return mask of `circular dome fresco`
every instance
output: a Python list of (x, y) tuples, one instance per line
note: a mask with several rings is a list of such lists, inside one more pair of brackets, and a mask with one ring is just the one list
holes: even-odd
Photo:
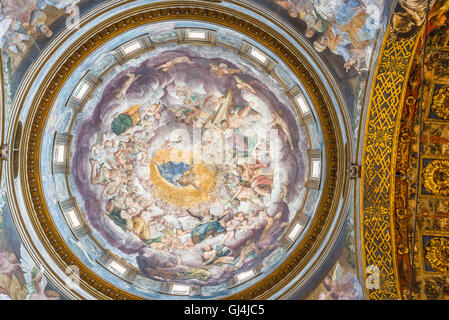
[[(117, 23), (113, 17), (124, 10), (110, 11), (101, 23), (94, 26), (85, 21), (80, 30), (68, 35), (62, 45), (38, 61), (34, 81), (40, 89), (30, 93), (15, 116), (17, 127), (24, 127), (21, 157), (17, 161), (23, 175), (9, 182), (25, 204), (15, 210), (30, 213), (15, 220), (20, 230), (28, 230), (32, 224), (35, 232), (23, 232), (24, 241), (54, 278), (76, 297), (169, 299), (173, 297), (195, 299), (275, 297), (284, 291), (297, 292), (315, 273), (341, 228), (340, 212), (345, 203), (343, 185), (346, 178), (345, 121), (335, 106), (332, 90), (326, 91), (326, 82), (315, 62), (284, 42), (266, 43), (269, 21), (255, 23), (245, 32), (234, 16), (234, 21), (222, 19), (232, 13), (215, 12), (212, 5), (206, 18), (194, 18), (196, 7), (177, 9), (176, 19), (171, 19), (170, 9), (135, 8)], [(78, 274), (81, 283), (70, 287), (62, 275), (69, 270)]]

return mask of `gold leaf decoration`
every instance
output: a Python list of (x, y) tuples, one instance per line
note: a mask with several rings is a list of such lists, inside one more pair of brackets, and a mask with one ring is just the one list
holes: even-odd
[(449, 240), (445, 238), (441, 237), (436, 237), (438, 238), (433, 238), (426, 244), (425, 249), (425, 258), (427, 262), (431, 267), (433, 269), (438, 272), (445, 273), (449, 272)]

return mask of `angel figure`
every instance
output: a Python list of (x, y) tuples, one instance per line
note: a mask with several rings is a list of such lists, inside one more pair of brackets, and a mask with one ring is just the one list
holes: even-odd
[(199, 220), (200, 223), (204, 223), (212, 221), (219, 221), (224, 218), (224, 216), (220, 217), (213, 215), (210, 213), (210, 209), (206, 207), (203, 207), (201, 213), (195, 213), (190, 210), (192, 209), (188, 209), (186, 210), (189, 215), (194, 218)]
[(241, 165), (237, 165), (236, 169), (243, 183), (244, 182), (249, 182), (250, 186), (258, 195), (268, 197), (271, 195), (271, 191), (273, 182), (273, 176), (264, 174), (264, 170), (270, 170), (268, 164), (262, 164), (260, 163), (252, 164), (245, 163)]
[(128, 78), (123, 84), (120, 89), (116, 89), (114, 92), (115, 94), (115, 98), (119, 100), (122, 102), (127, 92), (130, 87), (141, 75), (137, 75), (134, 73), (128, 72), (127, 74)]
[(235, 79), (237, 83), (236, 85), (238, 89), (243, 90), (244, 88), (248, 88), (253, 94), (256, 94), (256, 92), (253, 87), (236, 76), (234, 76)]
[(236, 204), (238, 204), (242, 201), (247, 201), (254, 205), (256, 207), (263, 208), (264, 204), (262, 200), (260, 199), (260, 195), (255, 192), (248, 182), (241, 182), (235, 189), (232, 193), (232, 197), (231, 202), (235, 202), (237, 200)]
[(188, 56), (180, 56), (168, 61), (164, 64), (156, 68), (159, 69), (160, 69), (164, 72), (166, 72), (172, 69), (177, 65), (175, 64), (180, 64), (185, 63), (191, 65), (195, 65), (195, 63), (193, 61), (192, 62)]
[(103, 134), (100, 132), (97, 137), (97, 142), (93, 145), (90, 148), (94, 156), (103, 156), (109, 151), (114, 149), (116, 145), (115, 144), (115, 140), (113, 139), (104, 139)]
[(253, 109), (254, 103), (255, 102), (251, 101), (244, 107), (229, 108), (227, 111), (227, 118), (221, 121), (221, 127), (224, 129), (237, 129), (245, 125), (246, 119), (248, 118), (253, 121), (258, 121), (262, 118), (261, 114)]
[(217, 65), (211, 63), (210, 65), (211, 69), (215, 72), (218, 78), (222, 78), (223, 75), (232, 75), (237, 73), (241, 73), (242, 71), (241, 69), (237, 69), (228, 67), (228, 65), (224, 63), (220, 63), (217, 67)]
[(197, 106), (183, 106), (177, 110), (175, 114), (177, 123), (178, 122), (183, 122), (189, 125), (193, 125), (198, 119), (201, 113), (201, 108)]

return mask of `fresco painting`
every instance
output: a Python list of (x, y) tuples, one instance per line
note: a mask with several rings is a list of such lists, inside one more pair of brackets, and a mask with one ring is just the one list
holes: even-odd
[[(446, 272), (447, 264), (443, 258), (447, 245), (449, 201), (446, 187), (448, 158), (449, 126), (446, 108), (448, 87), (447, 59), (448, 55), (447, 34), (449, 29), (447, 23), (449, 6), (447, 1), (431, 1), (432, 6), (429, 13), (426, 39), (423, 32), (418, 42), (416, 52), (410, 67), (410, 73), (404, 94), (400, 133), (398, 143), (396, 171), (402, 176), (396, 177), (395, 214), (394, 226), (398, 232), (395, 255), (398, 262), (398, 278), (402, 299), (429, 300), (447, 300), (448, 290)], [(419, 1), (410, 1), (409, 6), (415, 8), (417, 12), (412, 12), (405, 6), (395, 14), (398, 22), (393, 25), (395, 34), (399, 38), (416, 34), (418, 27), (423, 24), (427, 4)], [(419, 126), (420, 89), (422, 92), (422, 127)], [(426, 50), (423, 67), (422, 63), (424, 47)], [(415, 233), (416, 243), (413, 250), (413, 237)], [(413, 261), (410, 257), (415, 249)]]
[[(347, 104), (355, 139), (359, 133), (359, 121), (366, 93), (368, 77), (376, 50), (377, 40), (382, 33), (386, 30), (385, 25), (389, 1), (379, 0), (330, 0), (326, 1), (306, 0), (271, 0), (261, 2), (285, 19), (307, 38), (314, 49), (326, 62), (334, 76), (338, 79)], [(363, 294), (360, 283), (357, 279), (353, 213), (353, 208), (348, 211), (345, 232), (346, 236), (341, 255), (333, 268), (325, 278), (320, 286), (309, 295), (308, 299), (363, 299)]]
[[(9, 120), (15, 92), (22, 76), (33, 61), (33, 56), (37, 56), (57, 33), (61, 29), (66, 27), (65, 21), (80, 14), (80, 0), (1, 0), (0, 5), (0, 45), (3, 77), (2, 88), (4, 95), (5, 114), (3, 114), (6, 127)], [(47, 279), (42, 268), (36, 265), (21, 242), (10, 216), (6, 195), (4, 178), (0, 175), (1, 186), (0, 191), (0, 300), (54, 300), (67, 299)]]
[[(385, 9), (389, 4), (383, 0), (329, 0), (325, 1), (299, 0), (261, 0), (254, 2), (259, 5), (264, 5), (277, 12), (285, 19), (294, 25), (310, 42), (317, 52), (321, 54), (327, 63), (332, 66), (331, 71), (341, 81), (340, 85), (347, 100), (351, 116), (356, 118), (353, 124), (355, 132), (358, 132), (358, 119), (362, 102), (358, 92), (364, 92), (364, 88), (376, 37), (385, 21)], [(21, 76), (36, 55), (33, 51), (41, 52), (46, 44), (65, 26), (67, 21), (71, 22), (76, 15), (82, 15), (86, 9), (102, 2), (73, 0), (69, 1), (20, 0), (8, 0), (2, 2), (4, 18), (0, 29), (3, 31), (1, 44), (4, 64), (9, 64), (10, 71), (4, 74), (11, 77), (12, 86), (17, 86)], [(162, 36), (172, 39), (177, 35), (168, 33)], [(167, 39), (154, 37), (156, 42)], [(9, 91), (14, 94), (14, 87)], [(15, 74), (16, 69), (20, 72)]]
[[(2, 50), (2, 59), (5, 66), (4, 71), (5, 81), (9, 87), (6, 93), (11, 96), (10, 100), (16, 89), (11, 86), (17, 86), (21, 75), (23, 75), (35, 56), (44, 49), (45, 45), (63, 28), (71, 25), (65, 21), (73, 21), (80, 17), (79, 0), (62, 1), (30, 0), (6, 0), (1, 1), (0, 22), (0, 47)], [(16, 70), (20, 70), (18, 75)]]
[(358, 279), (356, 273), (347, 270), (343, 268), (341, 264), (338, 261), (330, 274), (326, 276), (323, 282), (320, 286), (320, 290), (318, 294), (315, 298), (318, 300), (359, 300), (363, 298), (362, 288)]
[(264, 0), (257, 2), (276, 12), (306, 38), (314, 49), (323, 59), (333, 75), (338, 80), (338, 84), (345, 98), (350, 116), (354, 137), (357, 138), (359, 131), (359, 121), (365, 94), (365, 89), (371, 68), (372, 61), (376, 54), (378, 39), (386, 29), (385, 29), (390, 1), (380, 0), (327, 0), (323, 1), (313, 0)]
[(36, 265), (21, 242), (14, 225), (9, 214), (9, 208), (6, 199), (6, 193), (2, 183), (0, 190), (0, 300), (57, 300), (66, 299), (47, 279), (44, 274), (42, 269)]
[[(305, 181), (305, 152), (307, 145), (305, 134), (293, 118), (291, 106), (282, 103), (266, 83), (259, 81), (254, 69), (232, 52), (216, 48), (187, 46), (182, 49), (165, 50), (143, 61), (133, 61), (106, 84), (99, 101), (90, 115), (79, 120), (75, 137), (72, 174), (74, 183), (83, 200), (87, 216), (94, 227), (114, 246), (127, 253), (137, 253), (137, 265), (150, 278), (191, 284), (216, 285), (229, 280), (237, 273), (256, 266), (278, 247), (278, 240), (298, 208), (298, 200)], [(192, 149), (191, 138), (196, 129), (201, 133), (202, 142), (198, 150)], [(275, 140), (264, 134), (267, 128), (273, 129)], [(219, 144), (224, 144), (223, 153), (217, 152)], [(273, 147), (279, 143), (279, 152)]]
[(357, 257), (355, 237), (354, 214), (353, 203), (348, 207), (346, 221), (342, 237), (335, 249), (334, 257), (335, 261), (330, 260), (328, 267), (330, 270), (322, 275), (320, 284), (309, 293), (305, 299), (310, 300), (363, 300), (365, 297), (361, 282), (357, 272)]
[[(43, 49), (42, 44), (42, 39), (52, 39), (61, 28), (58, 22), (56, 26), (51, 25), (62, 17), (67, 21), (72, 21), (80, 15), (79, 0), (3, 0), (1, 3), (0, 42), (0, 46), (9, 57), (11, 61), (12, 70), (16, 70), (18, 66), (28, 54), (32, 47), (36, 47), (39, 51)], [(63, 27), (71, 26), (64, 22)]]
[[(81, 204), (93, 226), (116, 251), (133, 257), (133, 262), (147, 278), (138, 278), (135, 285), (152, 292), (158, 289), (153, 280), (208, 286), (203, 293), (224, 290), (224, 283), (238, 273), (263, 263), (273, 265), (283, 259), (285, 252), (280, 253), (277, 243), (302, 201), (307, 163), (307, 140), (303, 128), (297, 123), (289, 101), (279, 96), (272, 79), (264, 78), (250, 64), (231, 54), (214, 54), (212, 48), (185, 47), (168, 48), (132, 61), (109, 75), (99, 95), (76, 124), (77, 138), (74, 142), (72, 186), (80, 196)], [(378, 38), (385, 30), (390, 1), (376, 0), (261, 0), (253, 1), (274, 11), (296, 28), (323, 59), (335, 77), (345, 98), (356, 138), (372, 65), (375, 59)], [(0, 41), (4, 79), (6, 122), (21, 78), (35, 58), (65, 25), (66, 20), (103, 1), (58, 0), (3, 0), (0, 13)], [(5, 192), (0, 190), (0, 299), (64, 299), (63, 295), (53, 288), (29, 256), (20, 241), (9, 216)], [(353, 218), (351, 210), (348, 215), (344, 248), (335, 265), (308, 299), (360, 299), (364, 297), (357, 277)], [(426, 2), (421, 0), (400, 0), (393, 14), (391, 29), (399, 38), (414, 34), (423, 23)], [(445, 125), (431, 123), (424, 125), (425, 153), (447, 156), (447, 129)], [(269, 159), (270, 142), (257, 133), (267, 128), (275, 129), (280, 146), (277, 162)], [(116, 63), (114, 55), (106, 55), (90, 70), (97, 76)], [(166, 30), (152, 33), (153, 43), (177, 40), (173, 25)], [(191, 137), (198, 128), (204, 134), (204, 150), (190, 151)], [(72, 115), (67, 112), (54, 115), (51, 133), (67, 125)], [(446, 23), (445, 6), (435, 6), (437, 10), (429, 27), (442, 26)], [(92, 263), (99, 254), (94, 247), (72, 240)], [(217, 34), (217, 40), (239, 48), (242, 41), (223, 31)], [(439, 215), (447, 213), (448, 202), (436, 200), (427, 205)], [(232, 145), (228, 153), (216, 154), (217, 141), (223, 145)], [(295, 82), (280, 69), (279, 76), (290, 86)], [(423, 230), (435, 228), (432, 221), (422, 218)], [(313, 148), (320, 148), (319, 136), (311, 140)], [(447, 232), (447, 219), (442, 219), (440, 229)], [(320, 135), (307, 124), (309, 134)], [(204, 159), (195, 162), (200, 152)]]
[(379, 0), (351, 0), (347, 1), (341, 0), (316, 1), (298, 0), (273, 0), (276, 4), (285, 9), (290, 17), (301, 19), (306, 25), (305, 36), (310, 39), (314, 38), (313, 45), (316, 51), (321, 52), (328, 49), (333, 53), (340, 56), (344, 59), (343, 67), (347, 73), (352, 67), (357, 71), (368, 66), (372, 48), (372, 44), (380, 27), (382, 12), (383, 1)]
[[(162, 55), (148, 66), (150, 60), (125, 70), (111, 81), (110, 92), (102, 96), (102, 103), (95, 107), (97, 132), (90, 132), (89, 145), (83, 145), (85, 153), (79, 163), (82, 171), (80, 193), (86, 188), (93, 190), (99, 205), (93, 224), (107, 240), (125, 252), (138, 257), (134, 262), (148, 277), (159, 279), (162, 267), (171, 267), (168, 279), (210, 285), (209, 290), (214, 293), (213, 285), (223, 283), (237, 273), (263, 262), (266, 267), (272, 266), (286, 255), (275, 244), (298, 208), (304, 193), (306, 136), (294, 119), (289, 102), (270, 91), (271, 81), (259, 81), (261, 74), (255, 74), (247, 64), (230, 59), (210, 58), (199, 53), (171, 50), (173, 58), (161, 62)], [(74, 14), (77, 5), (82, 15), (84, 1), (24, 1), (12, 0), (2, 2), (4, 17), (3, 24), (2, 51), (7, 120), (14, 93), (21, 78), (36, 56), (63, 27), (61, 23)], [(215, 121), (213, 127), (218, 129), (226, 141), (236, 146), (229, 155), (233, 160), (233, 168), (214, 164), (212, 159), (196, 165), (186, 160), (186, 153), (177, 161), (166, 161), (166, 154), (153, 152), (158, 148), (167, 151), (182, 149), (183, 142), (178, 132), (169, 140), (158, 138), (162, 127), (182, 127), (184, 131), (191, 131), (197, 125), (206, 130), (229, 93), (233, 98), (222, 114), (235, 115), (235, 120), (228, 124)], [(239, 139), (252, 126), (277, 129), (281, 143), (281, 165), (259, 160), (250, 165), (238, 164), (241, 157), (257, 157), (271, 147), (253, 132), (250, 139)], [(152, 90), (163, 92), (165, 97), (139, 97), (138, 91), (144, 91), (145, 73), (149, 70), (158, 76), (159, 87), (153, 84)], [(102, 58), (91, 71), (99, 75), (117, 61), (110, 55)], [(192, 203), (187, 196), (179, 203), (172, 194), (174, 190), (189, 191), (193, 195), (201, 195), (202, 203)], [(154, 43), (176, 39), (176, 31), (151, 31)], [(217, 35), (217, 40), (239, 47), (242, 41), (222, 29)], [(140, 177), (135, 181), (114, 175), (121, 165), (132, 173), (150, 177), (146, 182)], [(320, 148), (319, 135), (311, 124), (307, 124), (313, 148)], [(172, 79), (178, 76), (195, 79), (199, 73), (207, 75), (206, 81), (198, 78), (192, 83), (177, 83)], [(96, 256), (94, 246), (89, 250), (80, 242), (75, 243), (90, 261)], [(65, 112), (64, 119), (54, 118), (53, 133), (62, 122), (66, 128), (70, 112)], [(277, 73), (290, 86), (294, 84), (291, 77), (277, 65)], [(138, 188), (155, 203), (142, 203), (134, 191)], [(100, 115), (100, 110), (110, 103), (117, 114)], [(157, 213), (164, 206), (168, 209), (177, 209), (174, 216)], [(124, 232), (132, 241), (129, 247), (120, 243)], [(139, 141), (125, 140), (141, 129)], [(313, 211), (314, 203), (308, 200), (308, 211)], [(102, 180), (110, 169), (110, 181)], [(159, 260), (155, 266), (152, 256), (161, 256)], [(142, 142), (133, 148), (129, 148), (132, 142)], [(142, 155), (150, 148), (152, 155)], [(93, 201), (89, 195), (86, 205)], [(167, 249), (178, 252), (168, 254)], [(114, 190), (119, 183), (122, 189)]]
[(23, 77), (34, 61), (57, 34), (66, 27), (77, 29), (76, 20), (90, 8), (104, 1), (104, 0), (89, 1), (79, 0), (2, 0), (0, 3), (0, 46), (3, 71), (3, 90), (5, 102), (5, 115), (4, 115), (6, 127), (9, 122), (10, 114), (16, 91)]

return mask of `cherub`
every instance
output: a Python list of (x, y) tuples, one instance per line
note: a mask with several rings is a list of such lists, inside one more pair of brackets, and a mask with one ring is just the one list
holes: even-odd
[(293, 150), (293, 143), (290, 131), (286, 122), (281, 118), (277, 112), (272, 112), (273, 121), (270, 124), (270, 126), (279, 126), (284, 132), (287, 137), (288, 141), (290, 145), (291, 150)]
[(256, 92), (253, 87), (239, 78), (240, 77), (234, 76), (235, 79), (237, 83), (236, 85), (238, 89), (243, 90), (244, 88), (248, 88), (253, 94), (256, 94)]
[(249, 213), (247, 220), (248, 220), (248, 222), (249, 228), (252, 229), (256, 228), (256, 229), (261, 227), (262, 223), (260, 219), (259, 218), (259, 211), (253, 210)]
[(115, 211), (121, 211), (123, 208), (122, 204), (118, 201), (117, 200), (119, 199), (111, 198), (107, 203), (105, 209), (107, 215), (111, 214)]
[(233, 220), (230, 220), (225, 223), (226, 234), (222, 241), (223, 243), (227, 243), (229, 241), (231, 242), (235, 240), (235, 235), (237, 226), (234, 222)]
[(197, 121), (201, 113), (201, 109), (197, 106), (194, 106), (190, 107), (182, 107), (174, 114), (177, 118), (177, 122), (183, 122), (187, 124), (192, 125)]
[(204, 260), (204, 264), (207, 264), (205, 265), (212, 263), (217, 256), (217, 251), (213, 249), (212, 248), (210, 245), (207, 245), (202, 248), (203, 253), (202, 256)]
[(238, 73), (241, 73), (242, 71), (241, 69), (229, 68), (227, 64), (223, 63), (220, 63), (217, 67), (217, 65), (211, 63), (210, 65), (211, 69), (215, 72), (218, 78), (222, 78), (223, 75), (230, 75)]
[(168, 61), (164, 64), (156, 68), (158, 69), (162, 69), (163, 72), (166, 72), (170, 70), (175, 67), (176, 64), (187, 63), (185, 64), (194, 65), (196, 64), (192, 61), (190, 59), (188, 56), (180, 56), (182, 57), (177, 57), (173, 59)]
[(123, 101), (124, 98), (127, 92), (130, 87), (141, 75), (137, 75), (134, 73), (128, 72), (127, 74), (128, 78), (123, 84), (121, 88), (114, 91), (115, 95), (115, 98), (121, 101)]
[(128, 156), (129, 156), (127, 148), (123, 148), (116, 150), (118, 151), (113, 152), (113, 161), (111, 160), (111, 156), (109, 152), (106, 156), (106, 160), (110, 167), (117, 170), (122, 169), (126, 170), (127, 169), (132, 169), (131, 167), (132, 163), (131, 160), (128, 160)]

